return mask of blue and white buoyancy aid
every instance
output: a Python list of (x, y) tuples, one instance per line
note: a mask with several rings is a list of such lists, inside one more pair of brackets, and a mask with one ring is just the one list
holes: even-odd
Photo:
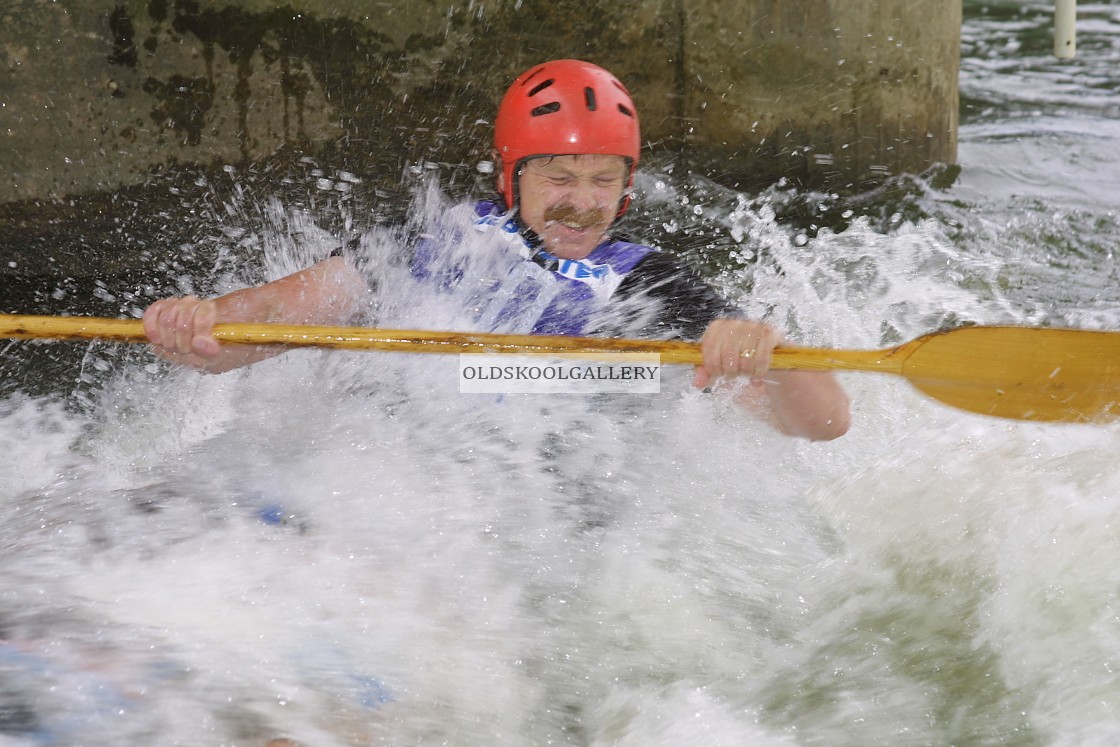
[[(534, 334), (585, 335), (595, 313), (603, 308), (630, 271), (655, 250), (650, 247), (612, 239), (604, 241), (581, 260), (562, 259), (530, 244), (518, 223), (494, 202), (482, 201), (474, 206), (474, 229), (498, 240), (520, 259), (504, 270), (506, 277), (493, 279), (471, 303), (480, 326), (491, 331), (507, 333), (528, 332)], [(421, 248), (413, 265), (414, 275), (429, 277), (438, 245)], [(441, 280), (444, 285), (461, 280), (461, 275)]]

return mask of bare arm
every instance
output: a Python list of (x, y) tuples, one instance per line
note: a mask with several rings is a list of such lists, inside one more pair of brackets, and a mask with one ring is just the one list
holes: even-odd
[(816, 371), (773, 371), (769, 369), (772, 350), (784, 341), (778, 330), (763, 323), (733, 319), (717, 319), (709, 325), (701, 341), (704, 364), (697, 368), (695, 384), (702, 388), (718, 377), (749, 376), (752, 380), (740, 397), (740, 404), (754, 412), (762, 411), (784, 434), (816, 440), (830, 440), (845, 434), (850, 426), (850, 400), (831, 373)]
[(264, 285), (238, 290), (214, 299), (200, 299), (192, 296), (163, 299), (149, 306), (143, 317), (145, 331), (157, 354), (164, 358), (208, 372), (216, 373), (247, 365), (285, 352), (282, 346), (222, 345), (210, 334), (215, 323), (232, 322), (310, 324), (345, 324), (369, 301), (369, 288), (360, 273), (340, 257), (332, 257), (303, 270)]

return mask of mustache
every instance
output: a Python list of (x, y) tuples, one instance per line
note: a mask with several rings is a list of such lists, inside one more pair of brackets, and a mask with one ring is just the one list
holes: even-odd
[(603, 221), (603, 213), (601, 209), (581, 210), (570, 204), (560, 204), (546, 209), (543, 216), (544, 221), (549, 223), (556, 222), (583, 228), (595, 225)]

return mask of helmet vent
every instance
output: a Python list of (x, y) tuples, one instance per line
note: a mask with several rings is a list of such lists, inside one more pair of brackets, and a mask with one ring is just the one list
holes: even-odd
[(555, 80), (550, 78), (533, 87), (528, 93), (528, 97), (532, 97), (554, 84)]
[(618, 104), (618, 110), (624, 115), (629, 117), (634, 118), (634, 114), (633, 114), (632, 110), (621, 104)]
[(540, 116), (557, 112), (561, 107), (560, 103), (555, 101), (534, 108), (530, 111), (530, 115), (534, 117)]
[(589, 111), (596, 111), (596, 99), (594, 90), (590, 87), (585, 87), (584, 89), (586, 105)]

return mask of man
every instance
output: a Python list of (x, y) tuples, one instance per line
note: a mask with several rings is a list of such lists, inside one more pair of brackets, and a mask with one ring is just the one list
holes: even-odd
[[(642, 296), (662, 304), (658, 322), (647, 334), (701, 339), (703, 365), (697, 367), (693, 384), (703, 388), (722, 378), (749, 377), (738, 398), (744, 406), (769, 418), (782, 433), (818, 440), (836, 438), (848, 431), (849, 399), (829, 372), (770, 371), (771, 353), (784, 339), (773, 326), (741, 318), (695, 275), (660, 251), (609, 237), (608, 230), (627, 207), (641, 147), (637, 112), (625, 87), (609, 71), (579, 60), (559, 60), (538, 65), (521, 75), (505, 93), (495, 124), (496, 183), (502, 203), (482, 203), (476, 208), (479, 225), (512, 236), (524, 258), (553, 287), (554, 298), (532, 326), (533, 333), (584, 334), (596, 331), (591, 320), (626, 299)], [(167, 299), (152, 304), (143, 316), (146, 333), (160, 356), (211, 372), (223, 371), (278, 354), (282, 348), (222, 345), (209, 333), (216, 322), (252, 322), (344, 324), (350, 321), (371, 292), (362, 274), (342, 256), (333, 256), (302, 271), (258, 287), (240, 290), (209, 301), (191, 297)]]

